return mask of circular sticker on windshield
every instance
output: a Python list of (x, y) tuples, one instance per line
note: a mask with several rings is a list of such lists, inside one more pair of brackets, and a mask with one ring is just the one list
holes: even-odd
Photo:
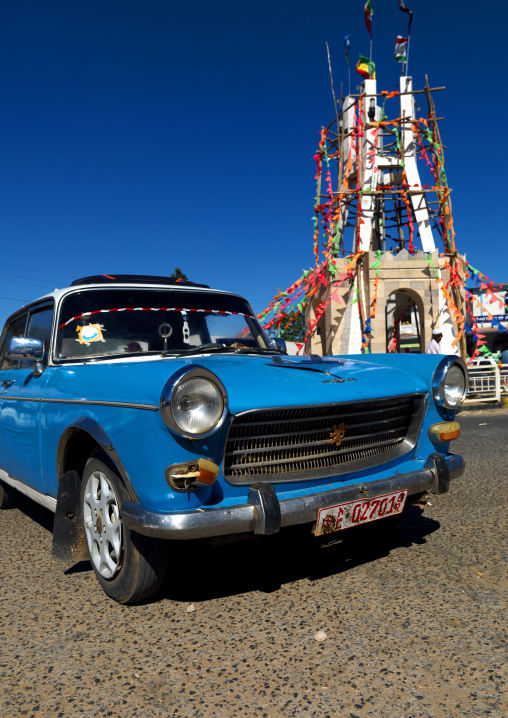
[(83, 326), (79, 326), (75, 329), (78, 333), (78, 338), (76, 339), (80, 344), (84, 344), (88, 345), (95, 342), (100, 341), (105, 342), (103, 335), (104, 325), (100, 324), (90, 324)]

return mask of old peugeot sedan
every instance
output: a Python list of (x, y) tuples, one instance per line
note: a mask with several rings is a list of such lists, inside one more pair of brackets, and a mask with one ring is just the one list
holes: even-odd
[(120, 603), (133, 603), (154, 594), (164, 577), (167, 561), (178, 540), (245, 534), (268, 535), (295, 524), (305, 524), (318, 536), (398, 515), (429, 492), (444, 493), (465, 468), (461, 457), (450, 453), (450, 442), (460, 434), (454, 415), (467, 393), (467, 371), (460, 357), (433, 355), (366, 355), (335, 357), (288, 357), (281, 341), (268, 339), (245, 298), (187, 281), (132, 275), (102, 275), (83, 278), (22, 308), (8, 319), (0, 339), (0, 436), (0, 508), (8, 508), (19, 491), (54, 512), (53, 555), (74, 563), (86, 554), (105, 593)]

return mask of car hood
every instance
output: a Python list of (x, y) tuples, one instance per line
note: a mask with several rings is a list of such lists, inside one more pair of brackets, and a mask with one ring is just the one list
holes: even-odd
[(217, 375), (228, 392), (229, 411), (233, 414), (252, 409), (347, 402), (428, 392), (428, 387), (423, 378), (408, 370), (389, 366), (389, 356), (386, 365), (355, 359), (326, 357), (322, 360), (313, 361), (307, 357), (228, 355), (209, 355), (178, 358), (108, 361), (58, 367), (49, 380), (45, 392), (46, 397), (56, 399), (80, 399), (92, 401), (123, 402), (159, 405), (162, 388), (175, 372), (184, 367), (202, 366)]

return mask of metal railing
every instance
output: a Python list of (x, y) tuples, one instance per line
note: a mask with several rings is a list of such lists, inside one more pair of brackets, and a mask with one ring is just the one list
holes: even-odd
[(503, 366), (499, 369), (500, 373), (500, 392), (502, 396), (508, 397), (508, 365), (501, 365)]
[(481, 358), (472, 361), (468, 366), (468, 370), (470, 386), (468, 396), (465, 402), (499, 402), (503, 396), (508, 396), (508, 365), (497, 365), (491, 358)]

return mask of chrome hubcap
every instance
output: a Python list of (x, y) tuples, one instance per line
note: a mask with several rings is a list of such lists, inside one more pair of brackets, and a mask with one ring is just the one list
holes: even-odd
[(97, 571), (105, 578), (113, 578), (121, 566), (122, 526), (117, 498), (105, 474), (100, 471), (94, 471), (88, 479), (85, 489), (83, 509), (85, 532), (91, 559)]

